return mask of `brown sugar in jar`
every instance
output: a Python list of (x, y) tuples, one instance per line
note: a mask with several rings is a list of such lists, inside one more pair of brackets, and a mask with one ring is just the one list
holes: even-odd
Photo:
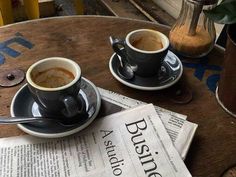
[(190, 57), (200, 57), (206, 55), (213, 47), (214, 43), (211, 36), (210, 35), (205, 29), (199, 26), (196, 27), (196, 30), (194, 35), (189, 35), (188, 33), (189, 29), (187, 26), (183, 25), (181, 26), (180, 26), (171, 30), (169, 36), (170, 41), (172, 48), (182, 55)]
[(208, 54), (214, 46), (216, 34), (214, 24), (214, 22), (205, 15), (204, 10), (209, 10), (217, 5), (218, 0), (182, 0), (182, 7), (179, 16), (174, 24), (171, 29), (169, 36), (171, 47), (173, 51), (183, 56), (193, 58), (197, 58), (202, 57)]

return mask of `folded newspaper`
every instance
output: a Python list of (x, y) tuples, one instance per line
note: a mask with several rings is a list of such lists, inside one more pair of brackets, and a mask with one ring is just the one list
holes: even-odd
[[(182, 159), (185, 159), (190, 146), (194, 136), (197, 128), (197, 124), (190, 122), (186, 120), (187, 116), (177, 113), (155, 106), (156, 111), (159, 117), (163, 123), (166, 129), (166, 130), (180, 155), (181, 155)], [(104, 114), (104, 116), (116, 112), (120, 111), (124, 109), (133, 108), (138, 106), (147, 104), (147, 103), (134, 99), (125, 96), (111, 91), (100, 88), (99, 87), (99, 91), (101, 95), (103, 101), (102, 103), (107, 105), (103, 106), (106, 110)]]
[(42, 176), (69, 177), (90, 177), (94, 176), (109, 177), (116, 176), (133, 177), (192, 177), (189, 172), (167, 133), (165, 128), (154, 107), (151, 103), (109, 115), (96, 120), (88, 127), (77, 134), (68, 137), (57, 139), (42, 139), (30, 136), (25, 136), (5, 138), (0, 139), (0, 176), (31, 176), (38, 177)]

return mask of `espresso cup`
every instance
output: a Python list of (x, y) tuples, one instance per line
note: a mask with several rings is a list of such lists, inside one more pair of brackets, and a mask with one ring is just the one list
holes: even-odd
[(31, 93), (33, 98), (38, 105), (41, 114), (45, 116), (56, 117), (73, 117), (82, 112), (83, 103), (79, 96), (81, 77), (81, 69), (77, 63), (69, 59), (58, 57), (52, 57), (50, 58), (42, 59), (30, 66), (26, 73), (26, 77), (29, 89)]
[(120, 57), (127, 61), (132, 67), (135, 74), (144, 77), (149, 77), (155, 75), (157, 75), (161, 67), (165, 57), (168, 51), (169, 43), (167, 36), (160, 32), (154, 30), (148, 29), (140, 29), (129, 32), (124, 40), (114, 37), (110, 37), (110, 41), (113, 49)]

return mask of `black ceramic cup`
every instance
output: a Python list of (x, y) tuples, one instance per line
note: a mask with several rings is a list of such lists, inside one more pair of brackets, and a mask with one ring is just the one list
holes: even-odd
[(123, 59), (129, 63), (133, 69), (134, 73), (139, 76), (148, 77), (158, 74), (158, 73), (166, 55), (168, 51), (169, 43), (168, 37), (161, 32), (149, 29), (139, 29), (129, 32), (125, 38), (125, 40), (113, 37), (110, 37), (110, 41), (114, 51)]
[(40, 111), (42, 115), (53, 117), (73, 117), (82, 112), (83, 103), (79, 96), (81, 77), (81, 69), (77, 63), (69, 59), (58, 57), (52, 57), (50, 58), (42, 59), (30, 66), (26, 73), (26, 77), (29, 89), (34, 99), (38, 105)]

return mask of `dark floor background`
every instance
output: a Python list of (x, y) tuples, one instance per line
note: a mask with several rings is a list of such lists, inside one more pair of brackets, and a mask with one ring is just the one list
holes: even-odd
[(73, 0), (54, 0), (56, 5), (56, 9), (57, 15), (61, 16), (68, 15), (76, 15), (76, 13), (74, 7)]

